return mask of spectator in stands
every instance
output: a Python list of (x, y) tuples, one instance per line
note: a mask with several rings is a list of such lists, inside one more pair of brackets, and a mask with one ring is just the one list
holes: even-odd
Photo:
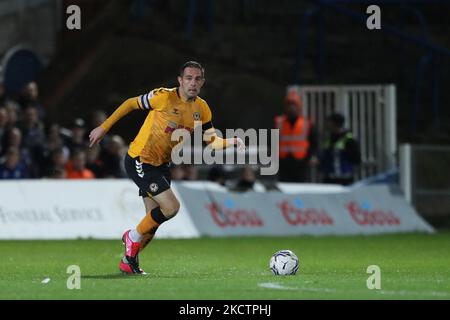
[[(95, 128), (101, 125), (107, 118), (107, 114), (102, 110), (94, 110), (91, 116), (88, 130), (86, 130), (85, 137), (86, 140), (89, 140), (89, 133)], [(107, 134), (106, 134), (103, 139), (100, 143), (101, 147), (103, 147), (109, 142), (110, 138), (111, 137)]]
[(17, 147), (9, 147), (5, 155), (4, 160), (0, 162), (0, 179), (24, 179), (28, 178), (28, 173), (27, 166), (21, 159), (20, 152)]
[(192, 165), (185, 165), (183, 166), (184, 174), (184, 180), (189, 181), (194, 181), (198, 180), (198, 171), (196, 166)]
[(30, 106), (31, 106), (35, 107), (38, 113), (38, 117), (43, 120), (45, 113), (45, 111), (42, 105), (39, 100), (39, 91), (38, 86), (36, 82), (33, 81), (28, 83), (24, 86), (18, 101), (22, 108), (22, 110), (24, 110)]
[(227, 179), (225, 169), (224, 171), (223, 166), (215, 166), (209, 170), (208, 175), (208, 180), (219, 184), (223, 186), (226, 186), (226, 181)]
[(59, 147), (51, 151), (50, 156), (49, 162), (47, 166), (43, 171), (46, 177), (53, 177), (62, 175), (65, 176), (65, 169), (68, 159), (66, 154), (65, 153), (63, 148)]
[(21, 129), (23, 136), (23, 147), (29, 150), (32, 163), (35, 163), (34, 167), (36, 168), (35, 175), (38, 176), (39, 174), (39, 164), (44, 162), (45, 154), (44, 155), (45, 139), (45, 134), (43, 129), (43, 125), (39, 119), (38, 110), (33, 106), (28, 106), (24, 111)]
[(125, 178), (126, 176), (123, 160), (126, 152), (126, 147), (122, 138), (116, 135), (111, 137), (111, 138), (106, 144), (100, 155), (100, 158), (103, 165), (102, 167), (104, 176), (104, 178)]
[(31, 149), (37, 147), (42, 148), (45, 140), (45, 136), (43, 128), (43, 124), (39, 121), (38, 111), (35, 106), (30, 106), (25, 109), (23, 114), (23, 118), (21, 127), (24, 139), (24, 146)]
[[(3, 137), (7, 131), (8, 118), (8, 114), (5, 107), (0, 107), (0, 142), (4, 141), (3, 140)], [(2, 143), (0, 143), (0, 154), (2, 154)]]
[(48, 178), (53, 179), (66, 179), (66, 172), (64, 168), (55, 168), (55, 169), (52, 174), (48, 176)]
[(283, 115), (275, 117), (275, 128), (280, 129), (280, 146), (279, 155), (280, 159), (279, 180), (283, 182), (306, 182), (310, 181), (309, 174), (312, 165), (317, 165), (317, 133), (315, 128), (310, 120), (304, 117), (303, 112), (303, 104), (301, 99), (296, 90), (290, 90), (285, 99), (285, 111)]
[(6, 110), (8, 115), (8, 119), (7, 128), (10, 129), (17, 126), (18, 118), (19, 118), (18, 115), (19, 110), (18, 105), (12, 102), (8, 102), (6, 105)]
[(359, 147), (357, 142), (353, 137), (352, 133), (344, 127), (345, 121), (344, 115), (337, 113), (328, 116), (327, 121), (328, 137), (324, 144), (324, 148), (321, 153), (320, 158), (320, 169), (323, 174), (323, 182), (326, 183), (348, 185), (353, 182), (355, 170), (358, 164), (360, 164), (361, 160)]
[(184, 180), (185, 174), (185, 173), (182, 166), (181, 165), (177, 165), (170, 168), (171, 178), (173, 180)]
[(87, 149), (88, 145), (88, 143), (85, 137), (86, 130), (85, 126), (85, 122), (82, 118), (78, 118), (74, 120), (74, 121), (71, 128), (71, 136), (67, 143), (68, 146), (71, 152), (72, 152), (77, 149)]
[(57, 124), (54, 123), (48, 127), (47, 134), (46, 144), (46, 148), (50, 150), (53, 150), (60, 147), (64, 148), (66, 155), (69, 155), (70, 151), (68, 147), (66, 146), (64, 142), (67, 141), (67, 134), (65, 137), (61, 132), (61, 127)]
[(236, 185), (233, 189), (234, 191), (243, 192), (254, 190), (254, 186), (256, 181), (256, 177), (255, 173), (251, 167), (247, 166), (242, 169), (241, 174), (238, 181), (237, 181)]
[(0, 82), (0, 106), (2, 106), (6, 105), (6, 92), (3, 81), (1, 79)]
[(66, 165), (66, 169), (67, 175), (65, 176), (69, 179), (94, 179), (95, 176), (92, 171), (86, 168), (86, 155), (85, 151), (81, 150), (74, 150), (71, 157), (70, 161)]
[(86, 168), (92, 171), (94, 174), (96, 178), (104, 178), (105, 176), (104, 170), (103, 168), (104, 164), (102, 160), (100, 158), (101, 149), (100, 145), (97, 145), (90, 148), (86, 149)]
[(14, 147), (18, 149), (20, 154), (20, 158), (22, 162), (26, 164), (28, 168), (31, 164), (31, 160), (29, 152), (29, 150), (25, 148), (23, 148), (22, 143), (22, 134), (20, 130), (16, 127), (13, 128), (8, 130), (4, 136), (3, 138), (3, 142), (2, 143), (3, 147), (2, 149), (6, 152), (9, 148)]

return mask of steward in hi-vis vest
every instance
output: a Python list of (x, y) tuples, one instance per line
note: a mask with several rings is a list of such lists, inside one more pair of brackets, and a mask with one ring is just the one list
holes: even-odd
[(286, 97), (285, 102), (285, 113), (275, 117), (275, 128), (280, 129), (279, 153), (280, 163), (279, 176), (279, 180), (285, 182), (308, 182), (311, 160), (315, 160), (317, 147), (317, 135), (314, 127), (311, 121), (303, 116), (303, 105), (300, 97), (295, 90), (291, 90)]

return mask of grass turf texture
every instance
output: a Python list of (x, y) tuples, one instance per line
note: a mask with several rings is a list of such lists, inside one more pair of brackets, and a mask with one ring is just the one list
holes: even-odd
[[(335, 237), (233, 238), (178, 240), (156, 240), (140, 255), (141, 265), (149, 276), (123, 276), (118, 271), (118, 263), (123, 251), (121, 241), (80, 240), (74, 241), (0, 241), (1, 262), (0, 283), (0, 299), (316, 299), (450, 299), (450, 233), (439, 233), (434, 235), (412, 234), (373, 236)], [(296, 276), (273, 276), (268, 268), (268, 262), (272, 254), (281, 249), (291, 249), (300, 257), (300, 269)], [(381, 290), (369, 290), (366, 286), (367, 275), (366, 270), (369, 265), (378, 265), (381, 269)], [(67, 290), (66, 283), (69, 276), (65, 271), (69, 265), (78, 265), (81, 270), (81, 290)], [(40, 282), (47, 277), (52, 280), (46, 284)]]

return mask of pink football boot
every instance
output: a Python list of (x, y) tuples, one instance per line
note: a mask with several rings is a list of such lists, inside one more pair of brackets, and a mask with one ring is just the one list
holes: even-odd
[(133, 242), (130, 238), (128, 233), (132, 230), (128, 230), (123, 234), (122, 240), (125, 246), (125, 256), (121, 259), (119, 267), (120, 271), (125, 274), (141, 274), (145, 275), (146, 274), (139, 266), (139, 260), (138, 255), (140, 248), (140, 242)]

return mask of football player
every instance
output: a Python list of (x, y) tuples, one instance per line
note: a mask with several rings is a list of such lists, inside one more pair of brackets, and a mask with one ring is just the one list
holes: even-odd
[(99, 142), (117, 121), (133, 110), (142, 110), (148, 113), (146, 119), (134, 141), (130, 145), (125, 160), (125, 167), (128, 175), (139, 188), (139, 193), (143, 198), (146, 211), (146, 215), (134, 229), (128, 230), (124, 233), (122, 239), (125, 246), (125, 253), (118, 266), (122, 272), (128, 274), (146, 274), (139, 266), (138, 255), (153, 238), (160, 225), (175, 216), (179, 210), (180, 204), (170, 186), (171, 184), (169, 167), (171, 160), (171, 150), (178, 142), (171, 139), (172, 132), (181, 127), (193, 133), (195, 123), (201, 124), (205, 139), (213, 149), (221, 149), (236, 145), (239, 151), (245, 150), (245, 143), (239, 138), (222, 139), (217, 135), (213, 126), (211, 110), (205, 100), (198, 96), (205, 82), (205, 70), (198, 62), (190, 61), (182, 65), (178, 78), (179, 87), (173, 88), (159, 88), (142, 95), (128, 99), (122, 104), (98, 127), (92, 130), (89, 136), (91, 147)]

